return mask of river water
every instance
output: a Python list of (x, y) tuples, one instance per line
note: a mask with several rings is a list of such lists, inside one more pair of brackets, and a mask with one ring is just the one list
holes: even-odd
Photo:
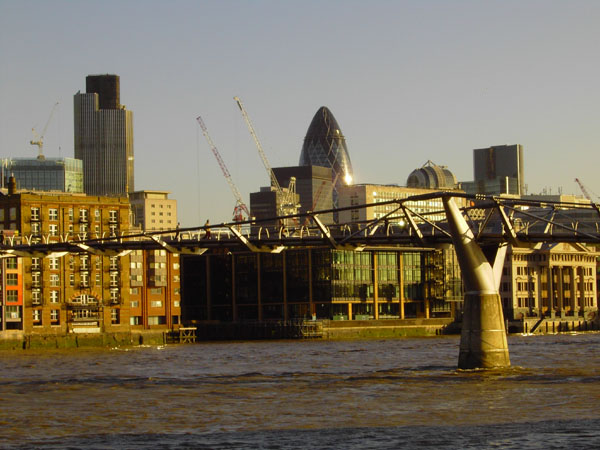
[(509, 336), (512, 367), (504, 370), (457, 371), (459, 337), (384, 340), (231, 342), (118, 349), (91, 349), (0, 352), (0, 448), (81, 448), (86, 449), (129, 448), (133, 449), (230, 448), (270, 449), (293, 448), (391, 449), (396, 448), (600, 448), (600, 333), (572, 335)]

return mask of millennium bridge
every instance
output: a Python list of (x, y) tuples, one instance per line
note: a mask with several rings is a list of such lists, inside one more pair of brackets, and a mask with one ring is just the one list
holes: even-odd
[[(5, 235), (0, 246), (0, 257), (18, 256), (25, 257), (60, 256), (69, 253), (86, 253), (108, 256), (122, 256), (134, 250), (164, 249), (174, 253), (200, 255), (208, 251), (228, 250), (277, 253), (286, 249), (320, 247), (360, 251), (366, 248), (393, 248), (411, 246), (426, 248), (454, 245), (461, 270), (465, 289), (463, 321), (458, 368), (503, 367), (510, 365), (506, 334), (499, 292), (500, 277), (508, 244), (517, 247), (531, 247), (538, 243), (557, 242), (571, 242), (600, 245), (600, 205), (592, 203), (572, 203), (482, 195), (471, 195), (449, 191), (430, 193), (374, 203), (265, 219), (215, 224), (155, 232), (124, 231), (116, 235), (69, 234), (62, 236), (35, 236)], [(386, 212), (373, 220), (330, 225), (323, 224), (318, 216), (329, 213), (383, 207)], [(422, 207), (423, 203), (436, 201), (444, 207), (438, 211)], [(272, 223), (282, 224), (273, 228)]]

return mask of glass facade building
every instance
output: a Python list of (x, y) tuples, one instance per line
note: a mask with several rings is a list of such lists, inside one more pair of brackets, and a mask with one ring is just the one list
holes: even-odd
[(118, 75), (98, 75), (86, 77), (87, 93), (77, 93), (74, 97), (74, 156), (83, 161), (84, 183), (84, 192), (89, 195), (110, 196), (125, 196), (134, 190), (133, 118), (133, 113), (120, 104)]
[(342, 320), (397, 319), (413, 317), (450, 317), (454, 309), (452, 305), (462, 297), (462, 284), (458, 265), (453, 249), (440, 250), (367, 250), (360, 252), (344, 250), (320, 249), (287, 250), (279, 254), (259, 253), (234, 253), (218, 255), (182, 256), (182, 320), (187, 321), (216, 320), (221, 321), (239, 321), (286, 320), (315, 317), (319, 319)]
[(45, 158), (43, 159), (18, 158), (4, 160), (4, 171), (5, 185), (9, 174), (16, 178), (17, 189), (23, 190), (56, 191), (74, 193), (83, 193), (83, 166), (81, 160), (72, 158)]
[[(353, 171), (344, 136), (337, 121), (329, 109), (323, 106), (317, 112), (313, 118), (307, 132), (302, 149), (299, 162), (299, 166), (317, 166), (328, 167), (332, 169), (332, 181), (333, 187), (332, 200), (334, 209), (338, 207), (338, 192), (341, 186), (353, 183)], [(338, 219), (334, 216), (334, 221)]]

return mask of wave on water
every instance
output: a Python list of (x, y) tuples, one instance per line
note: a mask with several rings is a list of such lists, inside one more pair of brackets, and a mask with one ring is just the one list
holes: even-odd
[(38, 448), (51, 449), (77, 448), (82, 449), (120, 448), (137, 449), (176, 449), (184, 448), (207, 449), (298, 449), (302, 448), (321, 449), (390, 449), (409, 448), (432, 449), (473, 449), (496, 448), (521, 450), (545, 448), (557, 449), (562, 448), (593, 449), (600, 448), (600, 435), (597, 431), (600, 425), (600, 419), (588, 420), (526, 422), (471, 426), (422, 426), (312, 429), (296, 430), (291, 429), (277, 430), (200, 433), (96, 434), (97, 435), (63, 437), (59, 439), (37, 440), (6, 447), (12, 449)]

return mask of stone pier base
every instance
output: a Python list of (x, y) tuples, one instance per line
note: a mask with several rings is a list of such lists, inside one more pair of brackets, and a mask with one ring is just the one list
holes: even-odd
[(458, 367), (464, 369), (506, 367), (510, 366), (510, 362), (505, 325), (503, 318), (501, 300), (499, 294), (466, 293), (465, 298), (463, 320), (461, 336)]

